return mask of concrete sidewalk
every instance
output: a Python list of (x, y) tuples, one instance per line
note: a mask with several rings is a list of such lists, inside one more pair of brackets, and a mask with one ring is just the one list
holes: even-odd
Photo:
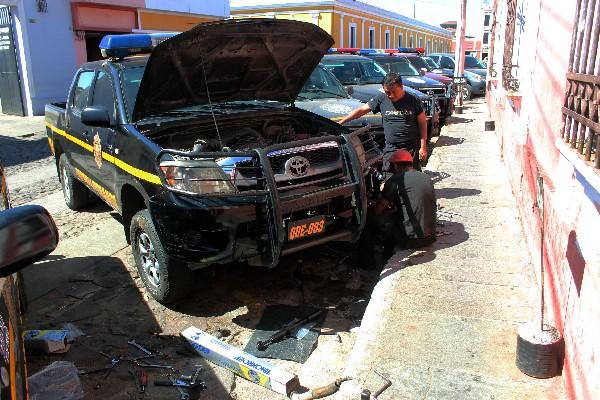
[(504, 165), (500, 157), (494, 132), (484, 132), (485, 106), (482, 99), (467, 105), (463, 114), (452, 118), (450, 124), (443, 129), (426, 170), (432, 171), (444, 226), (438, 226), (438, 241), (422, 251), (405, 251), (395, 254), (384, 267), (362, 322), (357, 340), (348, 360), (345, 374), (358, 378), (343, 384), (335, 399), (359, 399), (363, 387), (375, 392), (383, 385), (383, 380), (373, 372), (377, 369), (392, 380), (392, 385), (378, 399), (565, 399), (561, 377), (540, 381), (522, 374), (515, 366), (516, 330), (519, 323), (531, 320), (537, 314), (537, 288), (533, 272), (534, 265), (524, 244), (520, 224)]

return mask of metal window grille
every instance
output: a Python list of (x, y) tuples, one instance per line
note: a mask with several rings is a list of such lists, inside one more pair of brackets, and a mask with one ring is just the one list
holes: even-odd
[(502, 73), (502, 77), (504, 88), (507, 90), (519, 90), (519, 80), (513, 77), (513, 53), (515, 34), (517, 0), (507, 0), (507, 16), (505, 29), (503, 62)]
[(599, 105), (600, 97), (600, 61), (597, 61), (600, 30), (600, 2), (593, 0), (577, 0), (568, 71), (566, 75), (567, 82), (564, 105), (562, 108), (563, 122), (561, 135), (565, 142), (596, 169), (600, 169), (600, 159), (597, 155), (597, 150), (600, 143)]

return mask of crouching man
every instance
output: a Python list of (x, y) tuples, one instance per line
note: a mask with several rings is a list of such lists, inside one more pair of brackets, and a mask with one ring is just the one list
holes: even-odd
[(386, 181), (381, 196), (373, 208), (369, 210), (366, 229), (361, 238), (360, 263), (373, 264), (373, 249), (378, 237), (382, 238), (385, 249), (385, 256), (390, 257), (393, 253), (394, 248), (417, 248), (429, 245), (436, 240), (436, 198), (433, 183), (428, 175), (414, 169), (412, 155), (404, 149), (395, 151), (390, 158), (390, 164), (394, 175)]

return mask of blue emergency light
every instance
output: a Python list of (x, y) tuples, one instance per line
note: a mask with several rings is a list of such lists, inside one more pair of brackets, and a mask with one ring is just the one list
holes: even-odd
[(133, 54), (151, 52), (153, 48), (162, 42), (178, 34), (177, 32), (166, 32), (164, 33), (150, 33), (134, 34), (112, 35), (107, 35), (103, 37), (99, 45), (103, 57), (120, 58)]
[(366, 55), (379, 53), (377, 49), (373, 49), (368, 48), (364, 49), (361, 49), (356, 53), (360, 55)]

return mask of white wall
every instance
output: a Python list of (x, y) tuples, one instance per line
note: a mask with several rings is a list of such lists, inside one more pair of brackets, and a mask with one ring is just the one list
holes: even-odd
[(208, 1), (188, 0), (145, 0), (146, 7), (150, 9), (197, 14), (225, 17), (229, 17), (230, 13), (229, 0), (212, 0)]
[(16, 7), (11, 7), (15, 21), (15, 32), (21, 79), (24, 95), (25, 110), (27, 115), (42, 115), (44, 111), (44, 105), (49, 102), (65, 100), (73, 75), (76, 69), (74, 42), (70, 4), (69, 0), (58, 0), (48, 1), (47, 13), (38, 13), (35, 1), (19, 0)]

